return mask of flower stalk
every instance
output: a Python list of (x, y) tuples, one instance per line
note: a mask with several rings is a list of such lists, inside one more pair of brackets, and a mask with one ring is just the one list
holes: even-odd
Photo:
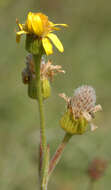
[(41, 185), (40, 189), (42, 190), (46, 190), (46, 183), (44, 181), (44, 174), (45, 176), (45, 180), (46, 178), (46, 171), (48, 166), (47, 162), (48, 164), (48, 159), (49, 157), (47, 152), (50, 152), (48, 151), (47, 150), (47, 145), (45, 131), (45, 120), (44, 116), (43, 103), (42, 92), (41, 88), (40, 71), (40, 66), (42, 54), (36, 54), (38, 55), (33, 55), (35, 66), (35, 73), (37, 88), (37, 98), (39, 107), (40, 119), (40, 133), (42, 154), (42, 161), (41, 165), (40, 178), (41, 179), (40, 184)]
[(40, 116), (40, 124), (41, 128), (40, 126), (41, 141), (42, 148), (43, 154), (46, 150), (47, 145), (46, 141), (45, 130), (45, 121), (43, 107), (43, 102), (41, 88), (40, 72), (40, 68), (41, 58), (42, 55), (38, 54), (39, 55), (33, 55), (34, 60), (35, 64), (35, 73), (36, 77), (37, 91), (37, 95), (39, 108)]
[(49, 175), (48, 176), (49, 165), (50, 153), (50, 149), (48, 144), (45, 155), (44, 156), (44, 168), (43, 166), (44, 171), (41, 180), (42, 178), (41, 185), (41, 190), (47, 190)]
[(49, 177), (53, 171), (58, 163), (66, 146), (72, 136), (71, 134), (66, 133), (61, 144), (59, 145), (51, 161), (50, 160), (49, 171)]

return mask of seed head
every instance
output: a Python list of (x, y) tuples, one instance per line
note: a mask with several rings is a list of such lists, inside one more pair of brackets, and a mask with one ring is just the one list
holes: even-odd
[(87, 125), (90, 124), (91, 130), (93, 131), (98, 127), (91, 122), (94, 117), (95, 113), (98, 111), (102, 110), (101, 106), (99, 105), (95, 105), (96, 103), (96, 96), (95, 91), (92, 87), (87, 85), (84, 85), (78, 88), (74, 91), (74, 96), (72, 97), (67, 97), (64, 93), (59, 95), (66, 101), (67, 105), (67, 109), (66, 112), (63, 116), (60, 122), (62, 128), (69, 133), (74, 134), (80, 134), (84, 133), (87, 129)]
[(51, 80), (49, 81), (52, 81), (54, 77), (54, 75), (56, 75), (58, 73), (66, 73), (64, 72), (66, 71), (62, 70), (62, 66), (58, 65), (53, 65), (51, 61), (48, 60), (48, 62), (46, 64), (45, 61), (46, 60), (42, 59), (40, 72), (41, 76), (41, 79), (46, 78)]
[(70, 99), (70, 103), (72, 110), (72, 111), (75, 116), (75, 118), (81, 117), (79, 116), (84, 112), (92, 113), (93, 110), (95, 106), (96, 100), (96, 96), (94, 88), (91, 88), (93, 87), (86, 85), (84, 85), (78, 88), (74, 91), (74, 96)]
[[(60, 65), (53, 65), (51, 61), (45, 62), (44, 56), (43, 58), (42, 56), (40, 67), (40, 71), (41, 87), (42, 91), (43, 99), (45, 99), (49, 97), (51, 93), (50, 82), (57, 73), (65, 73), (65, 72)], [(28, 84), (28, 93), (29, 97), (34, 98), (32, 99), (37, 99), (37, 90), (36, 75), (35, 66), (32, 54), (28, 54), (26, 57), (26, 66), (24, 70), (22, 72), (22, 80), (24, 84)]]

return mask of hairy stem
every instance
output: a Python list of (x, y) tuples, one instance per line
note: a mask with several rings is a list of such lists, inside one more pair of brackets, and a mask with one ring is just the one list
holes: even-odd
[(67, 133), (66, 133), (62, 142), (58, 147), (51, 161), (50, 160), (49, 171), (49, 175), (51, 175), (51, 174), (55, 168), (60, 159), (66, 145), (69, 141), (72, 135), (71, 135)]

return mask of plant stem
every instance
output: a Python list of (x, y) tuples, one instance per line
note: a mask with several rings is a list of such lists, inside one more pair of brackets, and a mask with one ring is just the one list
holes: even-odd
[(66, 145), (69, 141), (72, 136), (73, 135), (71, 135), (67, 133), (66, 133), (62, 142), (58, 147), (51, 161), (50, 160), (49, 171), (49, 177), (55, 168), (60, 159)]
[(47, 145), (46, 141), (45, 128), (44, 110), (43, 112), (43, 101), (41, 87), (40, 72), (41, 55), (42, 54), (36, 54), (38, 55), (33, 55), (34, 60), (35, 64), (36, 81), (37, 83), (37, 94), (39, 107), (40, 117), (40, 128), (41, 142), (43, 154), (46, 150)]
[(46, 155), (47, 145), (45, 131), (45, 121), (44, 116), (43, 103), (42, 92), (41, 87), (40, 72), (40, 67), (42, 54), (36, 54), (38, 55), (33, 55), (35, 66), (36, 83), (37, 87), (37, 95), (39, 108), (40, 118), (40, 136), (41, 140), (42, 156), (42, 166), (40, 176), (41, 174), (41, 182), (40, 180), (41, 188), (40, 186), (41, 190), (45, 190), (46, 189), (42, 184), (45, 171), (46, 165), (47, 164), (46, 161)]

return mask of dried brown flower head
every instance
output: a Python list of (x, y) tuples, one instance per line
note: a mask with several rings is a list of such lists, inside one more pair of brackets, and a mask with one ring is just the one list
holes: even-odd
[(70, 113), (72, 116), (74, 121), (80, 121), (82, 118), (82, 122), (83, 121), (87, 123), (83, 125), (85, 126), (85, 125), (89, 123), (92, 131), (96, 129), (98, 127), (91, 122), (94, 117), (94, 115), (97, 111), (101, 111), (102, 109), (101, 105), (95, 105), (96, 101), (96, 96), (95, 91), (92, 87), (87, 85), (84, 85), (78, 88), (74, 91), (74, 96), (72, 97), (67, 97), (64, 93), (59, 95), (66, 101), (67, 105), (68, 114)]
[(44, 78), (49, 78), (52, 82), (52, 80), (55, 74), (56, 75), (58, 73), (66, 73), (64, 72), (66, 71), (62, 70), (62, 66), (58, 65), (52, 65), (52, 63), (53, 62), (49, 61), (46, 63), (45, 63), (44, 59), (41, 63), (41, 79)]
[[(52, 80), (55, 74), (56, 75), (58, 73), (66, 73), (64, 72), (66, 71), (62, 70), (62, 66), (58, 65), (52, 65), (52, 62), (50, 61), (49, 60), (46, 64), (44, 59), (42, 56), (41, 65), (40, 73), (41, 77), (41, 80), (46, 79), (50, 79), (52, 82)], [(22, 77), (23, 83), (27, 84), (30, 79), (35, 77), (35, 71), (33, 58), (32, 54), (28, 54), (26, 57), (26, 67), (23, 71), (22, 73)]]
[(106, 160), (99, 158), (95, 158), (90, 165), (88, 171), (90, 178), (94, 180), (98, 180), (104, 173), (106, 168), (107, 168), (107, 164), (108, 164)]
[(32, 57), (32, 54), (28, 54), (26, 57), (26, 67), (22, 72), (22, 80), (24, 84), (28, 84), (31, 79), (32, 76), (32, 78), (35, 77), (34, 65)]

